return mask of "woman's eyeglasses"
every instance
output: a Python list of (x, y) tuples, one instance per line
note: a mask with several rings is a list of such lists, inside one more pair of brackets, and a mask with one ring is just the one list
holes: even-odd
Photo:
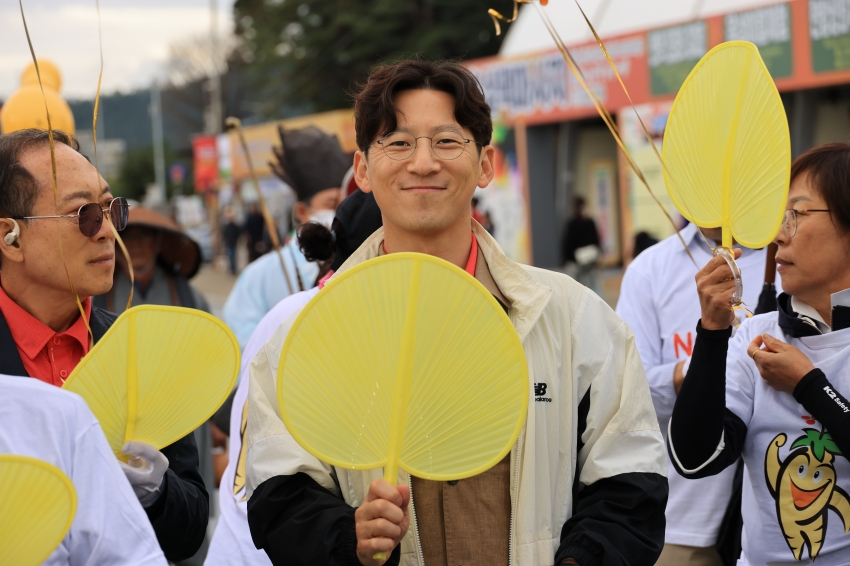
[(808, 213), (817, 212), (831, 212), (827, 209), (817, 209), (799, 210), (793, 209), (786, 209), (783, 224), (784, 231), (789, 238), (793, 238), (797, 231), (798, 215), (806, 216)]
[(127, 226), (129, 213), (129, 204), (124, 197), (116, 197), (105, 207), (93, 202), (82, 205), (76, 214), (68, 215), (35, 216), (17, 217), (12, 217), (19, 220), (62, 218), (78, 218), (78, 225), (81, 233), (86, 237), (92, 237), (100, 231), (104, 216), (107, 215), (117, 231), (122, 231)]

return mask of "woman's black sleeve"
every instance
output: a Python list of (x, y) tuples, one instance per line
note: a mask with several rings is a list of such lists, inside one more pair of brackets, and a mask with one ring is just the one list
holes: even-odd
[(844, 455), (850, 459), (850, 402), (834, 388), (821, 369), (816, 368), (810, 372), (798, 383), (793, 392), (795, 399), (814, 417), (819, 421), (830, 434), (833, 440)]
[[(248, 519), (251, 536), (256, 547), (265, 551), (272, 563), (276, 565), (299, 566), (360, 566), (356, 553), (355, 508), (321, 486), (306, 473), (298, 473), (291, 476), (275, 476), (260, 484), (253, 493), (248, 502)], [(399, 544), (387, 562), (387, 566), (398, 566), (401, 554)]]
[(691, 363), (673, 409), (668, 438), (671, 461), (680, 475), (692, 479), (716, 475), (737, 461), (741, 454), (746, 436), (746, 426), (740, 418), (726, 408), (726, 356), (732, 328), (721, 330), (705, 330), (699, 323)]

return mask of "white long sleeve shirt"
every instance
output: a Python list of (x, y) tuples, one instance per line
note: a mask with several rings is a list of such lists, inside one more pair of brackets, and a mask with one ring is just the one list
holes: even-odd
[(247, 448), (244, 443), (247, 421), (246, 405), (248, 396), (249, 370), (252, 360), (273, 335), (279, 326), (304, 307), (319, 291), (318, 286), (286, 297), (264, 316), (254, 331), (243, 352), (239, 386), (232, 405), (229, 446), (229, 461), (221, 480), (219, 495), (221, 514), (206, 557), (205, 566), (271, 566), (271, 562), (265, 552), (256, 548), (251, 537), (247, 516), (247, 497), (245, 483), (245, 461)]
[[(678, 237), (674, 234), (640, 254), (627, 268), (623, 278), (616, 312), (632, 329), (637, 347), (644, 365), (660, 427), (666, 439), (667, 428), (676, 398), (673, 377), (676, 365), (691, 356), (695, 339), (695, 329), (700, 316), (700, 305), (694, 278), (698, 270), (686, 253)], [(667, 523), (665, 543), (699, 547), (715, 545), (723, 517), (729, 502), (735, 467), (730, 467), (717, 476), (698, 480), (684, 479), (669, 464), (668, 477), (670, 491), (666, 511)], [(742, 271), (745, 305), (751, 310), (755, 309), (764, 281), (766, 249), (752, 250), (744, 248), (742, 256), (737, 262)], [(712, 254), (691, 223), (680, 232), (700, 268), (712, 258)], [(745, 316), (745, 311), (738, 311), (739, 320)]]
[(82, 398), (77, 395), (29, 378), (0, 375), (0, 453), (28, 456), (50, 463), (65, 473), (73, 483), (77, 497), (77, 509), (70, 531), (44, 564), (48, 566), (111, 566), (116, 565), (163, 566), (167, 564), (150, 522), (119, 465), (98, 422)]
[(242, 271), (223, 308), (223, 319), (233, 331), (243, 351), (263, 317), (282, 300), (291, 294), (299, 292), (299, 277), (306, 290), (313, 286), (319, 271), (318, 265), (314, 262), (308, 262), (299, 248), (295, 237), (280, 249), (287, 272), (282, 271), (278, 254), (274, 252), (267, 253), (250, 264)]

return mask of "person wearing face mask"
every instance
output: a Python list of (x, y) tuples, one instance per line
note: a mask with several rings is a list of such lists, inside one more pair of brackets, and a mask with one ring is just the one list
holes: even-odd
[[(276, 160), (270, 164), (274, 173), (295, 191), (297, 202), (293, 209), (293, 215), (298, 226), (307, 222), (315, 222), (330, 228), (341, 197), (342, 180), (351, 166), (351, 159), (345, 155), (336, 138), (312, 126), (297, 130), (278, 129), (282, 145), (274, 148)], [(262, 317), (287, 296), (313, 287), (316, 283), (319, 269), (315, 262), (309, 262), (300, 251), (296, 235), (280, 250), (286, 271), (281, 267), (279, 254), (273, 252), (265, 255), (248, 265), (239, 277), (224, 306), (223, 318), (233, 331), (243, 350)]]
[(316, 287), (288, 296), (263, 317), (243, 352), (240, 382), (228, 414), (229, 420), (230, 441), (228, 445), (229, 461), (223, 476), (219, 493), (219, 503), (221, 512), (204, 566), (271, 566), (272, 562), (264, 551), (255, 547), (249, 531), (245, 477), (247, 446), (244, 442), (248, 416), (247, 405), (250, 366), (255, 356), (274, 334), (277, 328), (318, 293), (323, 284), (358, 248), (370, 236), (382, 226), (381, 212), (373, 195), (357, 189), (339, 205), (331, 230), (313, 223), (304, 224), (299, 231), (299, 240), (302, 251), (319, 265), (321, 279)]
[[(121, 236), (128, 250), (132, 264), (135, 282), (132, 306), (150, 304), (194, 308), (210, 313), (210, 307), (201, 293), (188, 282), (199, 270), (201, 263), (201, 250), (197, 243), (181, 231), (174, 221), (150, 209), (134, 205), (130, 210), (127, 228)], [(131, 286), (128, 267), (123, 253), (117, 255), (118, 268), (114, 273), (113, 285), (109, 292), (94, 298), (94, 305), (119, 314), (125, 310)]]

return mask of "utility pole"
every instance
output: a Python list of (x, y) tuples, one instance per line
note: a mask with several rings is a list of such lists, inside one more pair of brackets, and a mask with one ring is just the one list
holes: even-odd
[(210, 0), (210, 14), (211, 18), (210, 39), (210, 54), (212, 61), (208, 83), (208, 88), (210, 99), (205, 118), (205, 133), (216, 135), (222, 133), (223, 117), (221, 85), (220, 67), (220, 41), (218, 25), (217, 0)]
[[(216, 135), (222, 134), (223, 120), (222, 95), (221, 91), (220, 40), (218, 22), (217, 0), (210, 0), (210, 53), (212, 61), (208, 83), (208, 90), (210, 97), (209, 104), (205, 117), (205, 134)], [(215, 187), (207, 194), (207, 204), (210, 223), (213, 234), (213, 248), (215, 256), (221, 255), (222, 246), (221, 235), (219, 227), (219, 187)]]
[(166, 183), (162, 114), (160, 88), (155, 80), (150, 89), (151, 95), (150, 116), (151, 114), (154, 160), (155, 183), (162, 192), (162, 196), (165, 197)]

